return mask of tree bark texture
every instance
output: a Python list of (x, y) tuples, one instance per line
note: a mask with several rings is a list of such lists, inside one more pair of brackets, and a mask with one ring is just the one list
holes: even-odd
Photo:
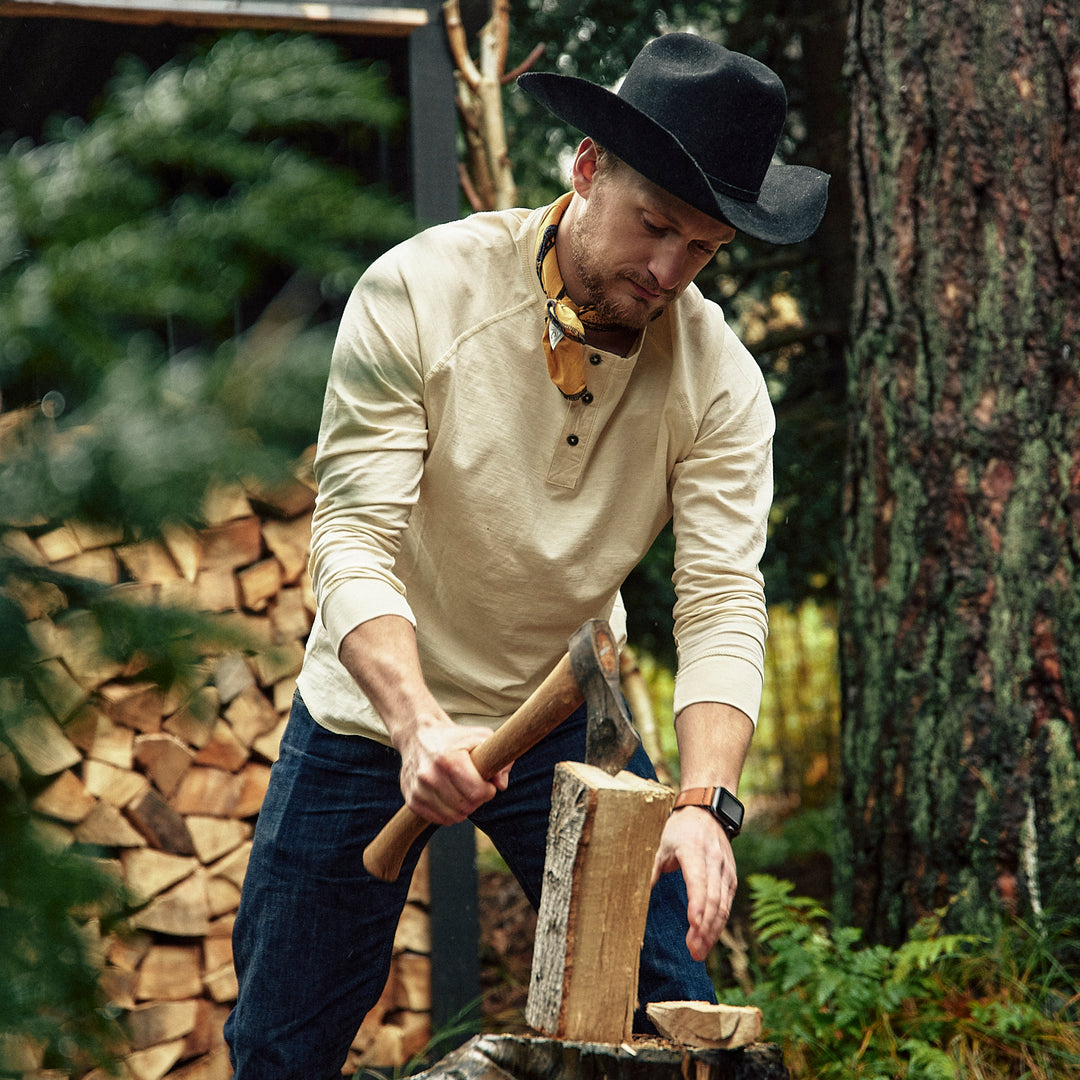
[(979, 930), (995, 908), (1031, 916), (1080, 906), (1080, 588), (1080, 43), (1076, 10), (1067, 0), (853, 0), (849, 39), (856, 280), (851, 357), (842, 669), (844, 700), (842, 767), (843, 826), (838, 842), (838, 915), (864, 926), (874, 940), (897, 941), (918, 918), (951, 901), (952, 924)]

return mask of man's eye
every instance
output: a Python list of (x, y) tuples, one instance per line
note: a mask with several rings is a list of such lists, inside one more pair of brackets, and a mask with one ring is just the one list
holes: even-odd
[(644, 226), (647, 231), (655, 235), (663, 235), (667, 230), (662, 226), (649, 221), (647, 219), (643, 219)]

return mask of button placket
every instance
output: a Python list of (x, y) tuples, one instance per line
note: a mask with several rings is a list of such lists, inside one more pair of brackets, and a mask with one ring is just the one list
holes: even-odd
[(604, 358), (595, 352), (589, 355), (589, 363), (595, 368), (589, 381), (589, 387), (581, 397), (567, 403), (567, 412), (562, 431), (562, 446), (556, 449), (548, 476), (550, 482), (567, 487), (575, 486), (591, 449), (593, 432), (600, 419), (601, 410), (598, 398), (602, 400), (610, 371), (602, 366)]

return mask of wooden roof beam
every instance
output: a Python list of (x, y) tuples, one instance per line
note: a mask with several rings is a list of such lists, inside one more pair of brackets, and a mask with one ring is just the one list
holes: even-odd
[(429, 22), (426, 9), (418, 6), (382, 6), (361, 2), (289, 2), (283, 0), (150, 0), (0, 0), (0, 16), (69, 18), (143, 25), (167, 24), (222, 29), (294, 30), (369, 36), (405, 37)]

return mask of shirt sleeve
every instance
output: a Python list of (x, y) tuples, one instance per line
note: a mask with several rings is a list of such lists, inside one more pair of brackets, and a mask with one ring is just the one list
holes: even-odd
[(764, 380), (754, 360), (726, 325), (723, 351), (717, 365), (718, 387), (690, 453), (675, 468), (672, 491), (675, 537), (675, 638), (679, 661), (673, 702), (675, 714), (696, 701), (722, 702), (740, 709), (756, 724), (760, 707), (768, 622), (763, 579), (758, 567), (765, 547), (772, 494), (772, 438), (776, 424)]
[(417, 498), (427, 442), (427, 423), (423, 400), (423, 374), (414, 319), (406, 286), (385, 257), (370, 268), (356, 287), (346, 307), (336, 341), (329, 374), (314, 468), (319, 492), (313, 517), (310, 568), (313, 590), (336, 656), (346, 633), (367, 620), (385, 614), (398, 614), (416, 623), (403, 585), (393, 570), (402, 534)]

